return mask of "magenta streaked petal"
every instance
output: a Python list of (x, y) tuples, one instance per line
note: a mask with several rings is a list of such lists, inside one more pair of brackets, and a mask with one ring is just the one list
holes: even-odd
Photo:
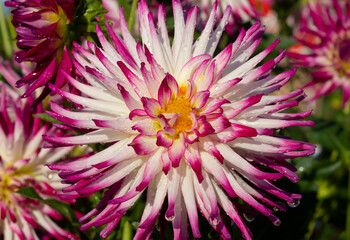
[(193, 184), (192, 175), (191, 171), (189, 167), (186, 167), (186, 171), (184, 176), (183, 183), (181, 186), (181, 189), (184, 200), (188, 214), (192, 231), (194, 237), (199, 238), (201, 237), (200, 231), (199, 229), (198, 216), (196, 203)]
[(173, 94), (172, 91), (168, 85), (167, 81), (168, 80), (164, 79), (161, 84), (158, 91), (158, 100), (162, 108), (165, 108), (166, 104), (168, 104)]
[(157, 138), (156, 145), (159, 146), (161, 146), (167, 148), (171, 147), (173, 143), (173, 136), (170, 135), (170, 134), (163, 130), (156, 132)]
[(203, 165), (205, 169), (209, 174), (213, 175), (215, 179), (219, 182), (226, 192), (232, 197), (237, 197), (237, 195), (233, 189), (232, 188), (228, 180), (226, 175), (223, 170), (221, 165), (214, 156), (204, 152), (201, 152), (201, 157), (203, 160)]
[(181, 171), (182, 171), (181, 167), (177, 168), (173, 168), (169, 173), (167, 177), (168, 177), (168, 208), (165, 215), (166, 219), (172, 219), (176, 218), (175, 213), (175, 206), (177, 199), (178, 201), (177, 197), (179, 194), (180, 183), (181, 175)]
[(139, 132), (143, 135), (151, 136), (155, 136), (159, 130), (157, 125), (157, 121), (153, 119), (149, 118), (146, 118), (139, 121), (134, 125), (131, 127), (133, 130), (137, 130)]
[(192, 58), (183, 66), (179, 74), (178, 78), (181, 79), (188, 79), (192, 76), (193, 72), (193, 70), (198, 68), (203, 62), (208, 61), (211, 59), (211, 56), (206, 54), (202, 54), (204, 55), (199, 55)]
[(125, 65), (122, 61), (118, 61), (117, 63), (119, 67), (120, 68), (131, 85), (136, 93), (140, 98), (146, 96), (150, 96), (147, 94), (149, 93), (145, 91), (147, 88), (142, 80)]
[(129, 115), (129, 119), (131, 119), (131, 120), (135, 117), (142, 117), (147, 116), (147, 112), (145, 110), (139, 109), (135, 109), (131, 111)]
[(139, 101), (135, 99), (132, 95), (130, 95), (128, 91), (126, 91), (124, 87), (122, 85), (118, 84), (118, 88), (121, 94), (126, 105), (131, 111), (135, 109), (140, 109), (142, 106)]
[(170, 172), (171, 166), (171, 162), (169, 157), (168, 152), (167, 150), (163, 150), (162, 153), (161, 157), (163, 165), (163, 172), (166, 174), (168, 174), (169, 170)]
[[(148, 191), (146, 204), (139, 226), (141, 227), (138, 229), (147, 228), (150, 226), (148, 225), (154, 225), (159, 212), (163, 204), (167, 191), (167, 184), (163, 184), (166, 183), (166, 179), (165, 175), (163, 175), (159, 174), (150, 184)], [(152, 230), (154, 226), (152, 226), (150, 230)], [(159, 155), (157, 158), (159, 159)]]
[(213, 61), (207, 68), (204, 72), (204, 76), (201, 79), (197, 84), (197, 91), (204, 91), (208, 90), (211, 86), (214, 80), (214, 76), (215, 64), (217, 62)]
[(260, 101), (263, 95), (264, 94), (261, 94), (257, 95), (249, 97), (248, 98), (238, 102), (232, 103), (230, 107), (231, 109), (225, 112), (225, 116), (229, 119), (233, 118), (239, 114), (244, 110), (257, 103)]
[(207, 102), (209, 98), (210, 92), (207, 90), (203, 91), (201, 91), (194, 94), (192, 97), (190, 102), (193, 107), (199, 109), (203, 107)]
[(215, 129), (206, 121), (205, 117), (200, 117), (198, 120), (198, 126), (199, 126), (197, 130), (198, 130), (199, 136), (203, 137), (213, 133), (215, 132)]
[(151, 97), (156, 98), (158, 95), (159, 83), (152, 77), (150, 72), (146, 69), (144, 61), (143, 63), (142, 61), (140, 70), (146, 85)]
[(221, 132), (222, 131), (226, 129), (231, 126), (231, 124), (228, 119), (222, 116), (220, 117), (219, 117), (213, 120), (209, 121), (210, 125), (212, 126), (215, 131), (215, 133)]
[(242, 80), (243, 79), (237, 78), (236, 79), (225, 81), (227, 82), (219, 83), (214, 83), (210, 89), (209, 89), (211, 93), (211, 97), (225, 96), (225, 95), (231, 91), (233, 86), (234, 86)]
[(228, 100), (224, 99), (209, 99), (209, 101), (207, 105), (202, 108), (202, 113), (201, 111), (200, 116), (204, 116), (211, 113), (219, 108), (224, 104), (231, 103)]
[(238, 213), (238, 211), (237, 209), (227, 197), (221, 189), (219, 189), (218, 192), (218, 199), (221, 205), (226, 212), (237, 225), (240, 229), (242, 231), (243, 235), (246, 240), (251, 240), (252, 235), (250, 231), (247, 227), (243, 220)]
[(135, 152), (139, 155), (147, 155), (153, 153), (158, 147), (155, 142), (155, 137), (145, 136), (141, 134), (137, 136), (133, 139), (133, 141), (128, 145), (134, 148)]
[(172, 163), (172, 166), (175, 168), (179, 166), (180, 161), (182, 158), (184, 154), (186, 149), (185, 142), (185, 138), (183, 134), (180, 134), (178, 138), (174, 140), (172, 145), (171, 146), (168, 151), (169, 157)]
[(191, 167), (196, 174), (199, 182), (201, 182), (203, 181), (203, 177), (201, 172), (202, 170), (202, 165), (201, 158), (198, 147), (198, 144), (192, 144), (191, 147), (188, 147), (185, 152), (184, 156), (187, 162)]
[(116, 130), (129, 134), (137, 134), (137, 132), (132, 130), (136, 130), (134, 129), (132, 129), (132, 122), (127, 118), (122, 117), (112, 120), (103, 120), (93, 119), (93, 121), (96, 125), (97, 127), (108, 128)]
[(227, 65), (232, 55), (232, 43), (231, 43), (214, 58), (215, 64), (216, 65), (215, 72), (215, 76), (214, 81), (220, 78), (221, 74)]
[(148, 115), (149, 116), (154, 118), (161, 114), (161, 106), (158, 101), (152, 98), (150, 98), (142, 97), (141, 100), (144, 109)]

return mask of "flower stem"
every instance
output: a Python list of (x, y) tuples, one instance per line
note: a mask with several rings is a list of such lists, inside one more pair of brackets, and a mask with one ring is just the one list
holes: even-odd
[(135, 21), (135, 17), (136, 11), (138, 0), (133, 0), (131, 9), (128, 21), (128, 28), (130, 32), (133, 26)]
[[(345, 156), (345, 164), (347, 165), (348, 173), (348, 183), (347, 202), (346, 223), (346, 240), (350, 240), (350, 165), (348, 157), (349, 156), (349, 152), (347, 151), (343, 154), (347, 154)], [(350, 103), (347, 103), (347, 104), (344, 109), (344, 112), (346, 116), (345, 121), (345, 130), (347, 135), (350, 135), (349, 127), (348, 125), (350, 122)]]
[(348, 166), (348, 186), (347, 201), (347, 205), (346, 222), (346, 240), (350, 240), (350, 169)]
[(5, 17), (3, 6), (3, 3), (0, 3), (0, 32), (1, 32), (3, 48), (5, 52), (5, 57), (7, 58), (11, 58), (12, 56), (13, 47), (12, 46), (10, 37), (9, 30), (7, 26), (7, 21)]

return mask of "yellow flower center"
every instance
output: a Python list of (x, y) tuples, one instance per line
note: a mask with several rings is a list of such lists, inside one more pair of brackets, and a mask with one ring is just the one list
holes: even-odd
[(10, 184), (12, 180), (9, 174), (3, 174), (0, 184), (0, 200), (4, 202), (9, 202), (10, 200), (10, 199), (9, 195), (11, 191), (9, 187)]
[(173, 127), (176, 131), (177, 134), (184, 131), (191, 129), (193, 124), (190, 114), (192, 110), (189, 99), (186, 99), (182, 96), (170, 101), (166, 106), (164, 110), (164, 113), (178, 113), (179, 115), (176, 120), (176, 121), (173, 126)]

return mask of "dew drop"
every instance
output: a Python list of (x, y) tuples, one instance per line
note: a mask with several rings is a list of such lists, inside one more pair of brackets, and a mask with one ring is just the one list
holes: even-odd
[(295, 174), (296, 175), (294, 175), (289, 178), (293, 183), (297, 183), (299, 180), (299, 176)]
[(273, 210), (276, 212), (280, 211), (279, 210), (279, 208), (277, 207), (273, 207)]
[(209, 221), (210, 225), (215, 226), (219, 224), (219, 218), (217, 217), (213, 218), (209, 218)]
[(48, 174), (48, 179), (51, 179), (49, 180), (53, 179), (53, 174)]
[(175, 217), (174, 215), (170, 215), (170, 216), (165, 215), (165, 219), (170, 222), (173, 221), (174, 221)]
[(295, 200), (291, 202), (287, 202), (288, 206), (293, 208), (298, 206), (300, 203), (300, 199), (295, 199)]
[(279, 219), (275, 219), (277, 220), (273, 221), (273, 225), (276, 226), (280, 226), (281, 224), (281, 220)]
[(253, 216), (245, 214), (244, 212), (243, 215), (244, 219), (248, 222), (251, 222), (255, 220), (255, 218)]

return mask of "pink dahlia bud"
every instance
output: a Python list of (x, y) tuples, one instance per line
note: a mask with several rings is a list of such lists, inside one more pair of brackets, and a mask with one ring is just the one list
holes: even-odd
[(138, 7), (142, 44), (134, 39), (128, 30), (122, 9), (120, 13), (122, 38), (106, 22), (110, 43), (97, 25), (96, 32), (102, 47), (89, 43), (87, 50), (75, 43), (76, 50), (73, 54), (80, 79), (76, 79), (62, 71), (69, 82), (84, 94), (80, 96), (49, 85), (54, 90), (80, 108), (68, 109), (52, 101), (50, 115), (76, 129), (86, 130), (86, 134), (68, 137), (54, 136), (43, 136), (51, 145), (80, 145), (100, 143), (111, 143), (105, 149), (89, 157), (74, 160), (64, 164), (51, 164), (50, 169), (63, 171), (60, 175), (71, 186), (63, 190), (67, 199), (89, 196), (100, 190), (108, 188), (100, 203), (82, 219), (82, 230), (106, 224), (100, 235), (104, 238), (110, 234), (127, 211), (143, 193), (147, 191), (147, 202), (134, 239), (149, 239), (163, 205), (167, 209), (164, 217), (173, 225), (174, 239), (186, 239), (188, 235), (188, 220), (194, 238), (200, 238), (198, 209), (223, 239), (231, 239), (230, 233), (221, 216), (226, 215), (236, 223), (246, 239), (251, 239), (251, 235), (241, 215), (246, 210), (238, 202), (243, 202), (253, 208), (252, 214), (262, 213), (276, 225), (281, 224), (272, 209), (287, 210), (281, 199), (294, 207), (302, 196), (284, 191), (274, 185), (274, 181), (284, 177), (294, 182), (298, 181), (296, 170), (286, 159), (314, 154), (314, 145), (287, 139), (274, 134), (275, 130), (291, 126), (312, 126), (313, 121), (297, 120), (308, 116), (311, 112), (293, 113), (284, 113), (304, 98), (302, 89), (283, 95), (270, 95), (288, 82), (297, 69), (293, 69), (277, 75), (270, 75), (271, 71), (283, 57), (284, 53), (262, 64), (258, 64), (278, 45), (278, 39), (266, 49), (252, 57), (261, 40), (264, 29), (259, 22), (246, 31), (242, 29), (236, 40), (215, 56), (214, 52), (231, 13), (230, 7), (226, 9), (221, 21), (215, 24), (215, 19), (218, 3), (214, 3), (207, 23), (200, 37), (194, 43), (194, 32), (197, 20), (198, 7), (190, 8), (185, 19), (180, 1), (173, 0), (173, 8), (175, 28), (173, 42), (169, 41), (163, 5), (159, 7), (157, 28), (145, 0), (140, 0)]
[(49, 82), (54, 83), (57, 87), (62, 87), (65, 83), (62, 75), (57, 72), (57, 69), (61, 68), (70, 73), (72, 66), (70, 57), (66, 48), (66, 43), (69, 36), (69, 24), (72, 22), (74, 15), (75, 0), (27, 0), (29, 1), (18, 0), (6, 1), (4, 5), (15, 8), (12, 12), (13, 16), (12, 22), (16, 29), (17, 35), (17, 45), (20, 51), (16, 53), (15, 59), (19, 62), (28, 61), (36, 63), (36, 68), (28, 75), (24, 77), (17, 82), (17, 87), (27, 86), (26, 91), (23, 97), (27, 97), (35, 90), (41, 87), (45, 87), (38, 100), (39, 101), (46, 97), (50, 91), (46, 84)]
[(299, 42), (303, 48), (299, 47), (296, 52), (294, 47), (287, 55), (294, 60), (293, 64), (311, 69), (312, 81), (305, 87), (316, 86), (317, 90), (310, 100), (314, 100), (322, 96), (330, 93), (336, 88), (342, 88), (344, 93), (343, 98), (343, 107), (349, 99), (350, 95), (350, 37), (350, 3), (333, 0), (331, 4), (324, 5), (317, 3), (308, 6), (307, 18), (303, 18), (300, 29), (295, 37)]
[[(31, 113), (40, 113), (41, 111), (40, 105), (32, 112), (31, 107), (34, 100), (30, 95), (24, 102), (20, 97), (15, 90), (3, 83), (0, 83), (0, 139), (0, 239), (39, 239), (36, 233), (36, 229), (56, 239), (76, 239), (76, 236), (67, 232), (58, 226), (55, 222), (63, 217), (57, 211), (42, 202), (24, 196), (17, 192), (19, 189), (30, 187), (34, 189), (42, 199), (58, 199), (58, 191), (64, 187), (60, 182), (57, 173), (47, 168), (44, 164), (51, 164), (64, 157), (72, 148), (42, 149), (44, 143), (42, 139), (43, 134), (53, 134), (57, 133), (56, 129), (46, 124), (43, 125), (39, 118), (33, 118)], [(20, 78), (12, 71), (3, 71), (4, 67), (1, 62), (0, 72), (9, 83), (13, 82), (14, 78)]]

